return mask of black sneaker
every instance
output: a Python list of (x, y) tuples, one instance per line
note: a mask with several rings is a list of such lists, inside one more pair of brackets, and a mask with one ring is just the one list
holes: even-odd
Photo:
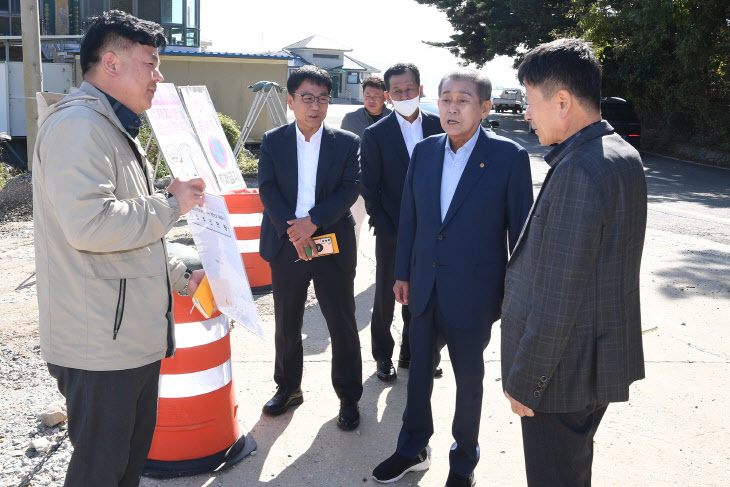
[(411, 472), (423, 471), (429, 468), (430, 464), (429, 448), (425, 447), (414, 459), (408, 458), (396, 452), (390, 457), (384, 461), (373, 470), (373, 478), (380, 483), (391, 483), (400, 480), (406, 473)]
[(475, 487), (476, 483), (473, 471), (469, 476), (465, 477), (454, 473), (455, 472), (450, 471), (447, 480), (445, 487)]

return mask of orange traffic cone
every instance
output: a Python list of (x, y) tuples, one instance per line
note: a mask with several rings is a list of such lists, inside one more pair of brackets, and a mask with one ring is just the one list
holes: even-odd
[(251, 289), (253, 294), (265, 294), (271, 292), (271, 286), (272, 282), (270, 266), (259, 254), (259, 240), (264, 208), (257, 189), (244, 189), (223, 194), (238, 241), (238, 247), (242, 257)]
[(222, 470), (231, 466), (256, 448), (256, 443), (245, 427), (237, 418), (238, 401), (232, 377), (229, 321), (227, 317), (218, 312), (206, 320), (193, 306), (191, 298), (174, 293), (175, 336), (177, 348), (175, 356), (162, 361), (158, 404), (158, 418), (153, 440), (143, 474), (148, 477), (163, 478), (185, 476)]

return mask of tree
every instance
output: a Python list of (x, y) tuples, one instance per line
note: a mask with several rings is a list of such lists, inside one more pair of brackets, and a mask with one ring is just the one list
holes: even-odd
[(417, 0), (423, 4), (432, 5), (446, 13), (456, 32), (449, 42), (427, 42), (432, 45), (445, 48), (465, 61), (481, 66), (498, 55), (513, 56), (517, 66), (525, 53), (539, 44), (561, 37), (581, 37), (593, 42), (604, 69), (603, 94), (627, 98), (634, 103), (646, 133), (654, 142), (691, 140), (699, 145), (710, 145), (730, 149), (730, 4), (725, 0), (554, 0), (546, 2), (535, 0)]
[(730, 4), (721, 0), (643, 0), (639, 2), (584, 1), (579, 16), (578, 33), (594, 43), (598, 55), (604, 66), (603, 92), (607, 94), (624, 96), (632, 101), (636, 107), (648, 136), (657, 138), (658, 142), (681, 141), (692, 141), (698, 144), (729, 147), (730, 125), (730, 72)]
[(517, 57), (516, 66), (526, 51), (540, 44), (554, 39), (560, 34), (576, 27), (578, 21), (571, 16), (573, 0), (550, 0), (545, 2), (533, 0), (417, 0), (420, 4), (432, 5), (446, 14), (456, 32), (448, 42), (426, 42), (430, 45), (447, 48), (451, 53), (469, 63), (473, 63), (480, 67), (498, 55)]

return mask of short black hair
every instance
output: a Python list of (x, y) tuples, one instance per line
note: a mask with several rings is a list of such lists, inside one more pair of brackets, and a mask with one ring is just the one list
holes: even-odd
[(388, 91), (390, 86), (389, 81), (392, 76), (397, 75), (404, 74), (409, 71), (413, 73), (416, 82), (420, 87), (420, 72), (417, 66), (411, 63), (396, 63), (388, 68), (384, 74), (384, 82), (386, 87), (386, 91)]
[(154, 22), (143, 20), (125, 12), (117, 10), (110, 10), (91, 18), (86, 32), (80, 44), (80, 61), (83, 76), (100, 60), (104, 50), (111, 44), (121, 49), (126, 49), (131, 42), (163, 49), (167, 46), (167, 42), (163, 27)]
[(471, 82), (475, 84), (479, 98), (480, 104), (491, 100), (492, 85), (490, 79), (485, 75), (475, 70), (467, 69), (457, 69), (446, 74), (441, 80), (438, 87), (438, 96), (441, 96), (443, 84), (448, 80), (459, 80)]
[(314, 65), (307, 65), (294, 70), (290, 74), (287, 81), (287, 90), (289, 94), (295, 93), (304, 81), (308, 81), (316, 85), (326, 87), (328, 94), (331, 93), (333, 85), (332, 79), (327, 71)]
[(384, 78), (371, 76), (365, 79), (362, 84), (363, 93), (368, 86), (373, 88), (380, 89), (384, 91), (386, 90), (385, 83), (383, 79)]
[(580, 38), (566, 38), (539, 45), (527, 54), (518, 69), (518, 79), (521, 84), (529, 84), (538, 87), (545, 96), (552, 96), (559, 90), (564, 89), (585, 103), (586, 108), (600, 110), (602, 67), (595, 55), (591, 44)]

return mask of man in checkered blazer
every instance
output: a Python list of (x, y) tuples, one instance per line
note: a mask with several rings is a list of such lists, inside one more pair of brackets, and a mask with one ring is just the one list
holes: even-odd
[(646, 227), (647, 191), (640, 154), (600, 118), (601, 67), (589, 44), (580, 39), (563, 39), (539, 46), (526, 55), (517, 75), (526, 88), (528, 107), (525, 117), (534, 127), (542, 145), (556, 145), (544, 159), (551, 166), (508, 264), (502, 316), (502, 374), (504, 391), (514, 412), (521, 417), (527, 478), (529, 487), (590, 487), (593, 452), (593, 438), (608, 403), (629, 400), (629, 384), (644, 377), (639, 290), (639, 272)]

